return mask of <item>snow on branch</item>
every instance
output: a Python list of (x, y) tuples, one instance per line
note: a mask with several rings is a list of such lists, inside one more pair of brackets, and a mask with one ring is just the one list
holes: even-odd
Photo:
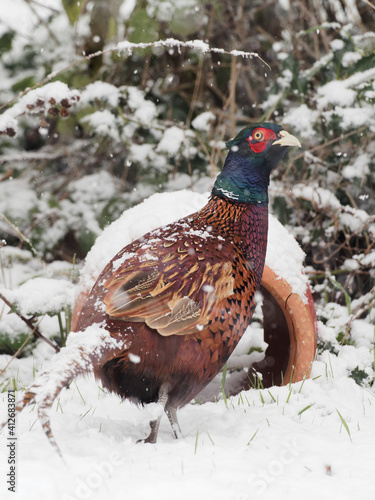
[(352, 234), (359, 234), (366, 229), (372, 236), (374, 217), (362, 210), (341, 204), (337, 197), (330, 191), (315, 184), (307, 185), (301, 184), (297, 184), (291, 188), (291, 193), (294, 198), (299, 198), (309, 202), (313, 205), (315, 212), (324, 212), (331, 215), (341, 227), (348, 228)]
[(18, 130), (18, 119), (26, 114), (39, 114), (55, 116), (59, 114), (64, 117), (69, 115), (68, 108), (80, 100), (80, 93), (76, 90), (70, 90), (66, 84), (60, 81), (56, 81), (35, 89), (31, 90), (20, 98), (19, 102), (4, 112), (0, 117), (0, 135), (5, 134), (11, 137), (15, 136)]
[(206, 43), (200, 40), (185, 41), (185, 42), (171, 38), (169, 39), (146, 43), (135, 43), (124, 41), (117, 44), (117, 50), (123, 51), (124, 50), (131, 51), (135, 49), (143, 49), (153, 47), (165, 47), (182, 49), (180, 48), (182, 47), (199, 50), (203, 53), (213, 53), (224, 54), (246, 58), (252, 58), (254, 57), (260, 59), (270, 69), (269, 65), (255, 52), (251, 52), (236, 50), (227, 51), (226, 49), (211, 47)]
[(120, 42), (114, 47), (87, 55), (64, 68), (50, 74), (43, 80), (31, 88), (27, 89), (11, 101), (0, 107), (0, 110), (18, 101), (15, 105), (4, 112), (0, 115), (0, 135), (6, 135), (13, 137), (17, 134), (18, 128), (18, 118), (28, 113), (40, 113), (49, 114), (54, 116), (58, 114), (64, 117), (69, 116), (68, 108), (74, 104), (80, 99), (80, 93), (76, 90), (69, 90), (66, 84), (59, 81), (47, 83), (66, 71), (84, 62), (105, 54), (122, 51), (127, 51), (131, 53), (134, 49), (156, 48), (160, 47), (181, 49), (183, 47), (200, 51), (204, 54), (209, 53), (226, 54), (234, 57), (251, 58), (257, 58), (270, 69), (270, 67), (257, 53), (237, 50), (228, 51), (221, 48), (211, 47), (206, 43), (200, 40), (195, 40), (183, 42), (172, 38), (146, 43), (134, 43), (126, 41)]

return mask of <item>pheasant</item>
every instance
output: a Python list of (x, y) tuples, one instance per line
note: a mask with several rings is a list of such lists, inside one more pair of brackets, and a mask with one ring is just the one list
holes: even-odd
[[(43, 427), (52, 444), (56, 447), (46, 412), (61, 389), (77, 374), (92, 370), (105, 388), (138, 404), (159, 402), (168, 417), (175, 437), (181, 437), (181, 432), (177, 418), (177, 410), (191, 401), (218, 373), (238, 343), (249, 324), (255, 307), (255, 294), (260, 284), (266, 255), (268, 223), (268, 189), (270, 173), (285, 154), (290, 146), (300, 146), (299, 141), (279, 125), (263, 122), (245, 128), (233, 139), (226, 143), (229, 150), (222, 172), (217, 177), (208, 203), (199, 211), (175, 222), (152, 231), (122, 249), (105, 267), (90, 292), (80, 313), (73, 345), (65, 349), (76, 349), (66, 366), (62, 365), (54, 387), (40, 395), (41, 382), (34, 384), (25, 394), (19, 410), (33, 400), (37, 402)], [(84, 341), (85, 335), (95, 326), (104, 334), (100, 338), (101, 345)], [(144, 442), (156, 443), (161, 415), (150, 423), (151, 432)]]

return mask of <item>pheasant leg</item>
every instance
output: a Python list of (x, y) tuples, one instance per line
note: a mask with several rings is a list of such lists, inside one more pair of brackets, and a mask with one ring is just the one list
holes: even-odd
[[(157, 419), (150, 421), (150, 425), (151, 431), (148, 437), (145, 439), (138, 440), (137, 442), (152, 443), (156, 443), (161, 419), (162, 417), (162, 412)], [(163, 384), (160, 388), (158, 398), (158, 403), (162, 405), (164, 411), (167, 405), (169, 388), (167, 384)]]

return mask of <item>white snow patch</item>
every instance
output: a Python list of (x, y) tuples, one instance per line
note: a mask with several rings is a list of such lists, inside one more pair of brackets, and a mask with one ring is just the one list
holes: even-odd
[(366, 267), (366, 266), (375, 268), (375, 250), (371, 250), (368, 254), (359, 254), (353, 257), (361, 264), (361, 265)]
[(136, 0), (125, 0), (121, 3), (120, 8), (120, 15), (122, 20), (126, 20), (130, 19), (136, 5)]
[(117, 189), (115, 178), (105, 171), (100, 171), (100, 172), (82, 177), (83, 178), (70, 182), (69, 187), (70, 195), (74, 201), (89, 204), (103, 200), (108, 200), (112, 198), (116, 195), (118, 188)]
[(315, 110), (309, 109), (305, 103), (301, 105), (296, 107), (289, 110), (283, 118), (283, 124), (291, 126), (295, 126), (296, 123), (298, 123), (298, 132), (299, 136), (303, 139), (310, 139), (316, 135), (312, 125), (315, 123), (318, 116), (319, 112)]
[(155, 153), (154, 152), (154, 146), (151, 144), (146, 144), (148, 143), (144, 144), (131, 144), (130, 147), (130, 151), (129, 155), (132, 160), (141, 163), (141, 164), (147, 160), (151, 159)]
[(323, 209), (328, 210), (336, 210), (340, 209), (341, 205), (339, 201), (332, 192), (317, 185), (312, 184), (308, 185), (298, 184), (292, 187), (293, 195), (300, 198), (311, 201), (312, 204), (321, 210)]
[(358, 155), (355, 159), (354, 163), (352, 165), (348, 165), (343, 168), (342, 173), (343, 177), (348, 179), (357, 178), (361, 179), (365, 176), (370, 173), (369, 168), (370, 159), (368, 154), (365, 153)]
[(203, 131), (207, 131), (209, 128), (209, 124), (214, 121), (216, 117), (215, 116), (211, 111), (207, 111), (200, 114), (192, 121), (192, 125), (196, 130)]
[(62, 310), (67, 306), (72, 307), (74, 303), (74, 298), (75, 286), (70, 281), (47, 278), (35, 278), (29, 280), (14, 290), (5, 289), (1, 289), (1, 293), (13, 304), (14, 304), (23, 316), (32, 316), (36, 314), (44, 315), (45, 314), (53, 314)]
[(119, 99), (121, 92), (119, 88), (113, 85), (106, 82), (100, 81), (95, 82), (87, 85), (81, 94), (80, 106), (90, 104), (88, 103), (93, 103), (97, 100), (107, 101), (110, 106), (114, 108), (117, 107)]
[(117, 120), (115, 116), (107, 109), (101, 111), (97, 111), (82, 118), (82, 121), (87, 123), (95, 132), (96, 134), (101, 135), (108, 136), (117, 142), (120, 140)]
[(135, 87), (127, 87), (128, 99), (128, 103), (134, 112), (133, 114), (133, 118), (140, 121), (143, 124), (150, 126), (152, 122), (157, 116), (157, 108), (153, 102), (145, 99), (145, 95), (142, 91)]
[[(25, 213), (30, 211), (37, 206), (38, 200), (36, 193), (31, 189), (29, 184), (25, 178), (18, 178), (16, 179), (10, 179), (5, 182), (0, 182), (0, 212), (5, 214), (14, 221), (25, 218)], [(1, 221), (2, 225), (3, 221)]]
[(318, 109), (326, 108), (329, 104), (334, 105), (347, 106), (351, 106), (356, 98), (356, 93), (354, 89), (348, 88), (347, 81), (331, 81), (318, 89), (317, 94), (317, 99)]
[(325, 114), (324, 115), (328, 120), (333, 113), (341, 118), (340, 125), (344, 130), (352, 128), (357, 128), (363, 126), (368, 126), (375, 133), (375, 127), (372, 122), (373, 116), (373, 106), (360, 107), (358, 106), (356, 107), (343, 108), (337, 107), (332, 113), (332, 111)]
[(306, 295), (307, 283), (307, 279), (303, 271), (303, 264), (305, 256), (303, 251), (291, 234), (286, 230), (276, 218), (269, 216), (269, 231), (266, 258), (266, 265), (270, 267), (279, 277), (284, 279), (288, 282), (292, 289), (293, 293), (297, 293), (305, 303), (307, 300)]
[(362, 56), (359, 52), (345, 52), (342, 57), (341, 62), (342, 66), (344, 67), (348, 67), (354, 64), (363, 57)]
[(339, 39), (333, 39), (330, 44), (333, 51), (335, 51), (342, 50), (344, 47), (344, 41)]
[(184, 143), (185, 137), (184, 132), (180, 127), (173, 126), (167, 129), (166, 129), (158, 145), (156, 150), (159, 152), (166, 152), (170, 157), (178, 153)]
[(135, 364), (139, 364), (141, 360), (140, 356), (134, 354), (129, 352), (128, 355), (130, 361)]
[(0, 36), (10, 30), (24, 37), (31, 37), (37, 25), (43, 21), (47, 23), (49, 19), (50, 13), (49, 8), (59, 10), (61, 6), (60, 0), (44, 0), (43, 5), (37, 4), (30, 8), (29, 4), (21, 0), (2, 0), (2, 8), (0, 26)]

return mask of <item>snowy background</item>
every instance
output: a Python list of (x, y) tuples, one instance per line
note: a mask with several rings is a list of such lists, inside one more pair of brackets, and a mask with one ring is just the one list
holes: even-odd
[[(268, 263), (296, 287), (304, 288), (299, 272), (302, 260), (314, 297), (319, 323), (318, 347), (310, 378), (292, 385), (248, 390), (226, 400), (220, 390), (221, 373), (202, 397), (179, 412), (184, 440), (174, 441), (168, 423), (163, 420), (157, 445), (136, 445), (136, 440), (146, 435), (155, 407), (140, 409), (105, 392), (91, 377), (77, 379), (68, 390), (63, 390), (51, 411), (52, 428), (65, 459), (63, 463), (48, 443), (32, 406), (17, 417), (17, 494), (7, 492), (7, 428), (0, 436), (0, 498), (69, 500), (106, 498), (159, 499), (223, 498), (236, 500), (317, 498), (368, 499), (375, 495), (372, 475), (375, 438), (374, 362), (375, 318), (375, 139), (375, 12), (371, 2), (331, 0), (302, 6), (294, 0), (218, 2), (210, 6), (195, 0), (117, 0), (80, 2), (2, 0), (0, 27), (0, 293), (12, 307), (0, 301), (0, 421), (6, 420), (8, 388), (16, 387), (18, 400), (55, 353), (20, 317), (31, 321), (51, 344), (65, 345), (75, 298), (117, 249), (152, 228), (201, 208), (223, 163), (226, 141), (248, 122), (266, 118), (280, 123), (300, 139), (303, 151), (291, 151), (274, 174), (270, 188), (271, 227)], [(265, 348), (260, 315), (234, 355), (257, 358)]]

